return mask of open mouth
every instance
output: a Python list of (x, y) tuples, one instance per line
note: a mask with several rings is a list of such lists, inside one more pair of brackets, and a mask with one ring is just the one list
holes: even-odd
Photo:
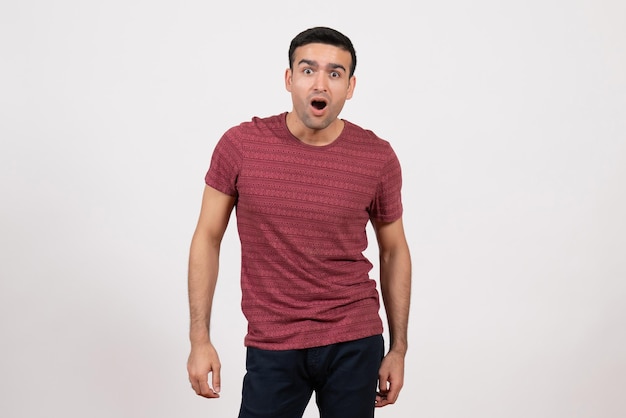
[(325, 101), (321, 100), (313, 100), (311, 103), (312, 107), (313, 107), (318, 110), (323, 110), (327, 105), (327, 103)]

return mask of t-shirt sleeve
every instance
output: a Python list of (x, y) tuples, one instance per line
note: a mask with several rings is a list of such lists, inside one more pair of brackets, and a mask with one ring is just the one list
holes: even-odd
[(382, 170), (375, 196), (370, 207), (370, 218), (384, 222), (392, 222), (398, 219), (402, 216), (403, 210), (401, 193), (402, 183), (402, 176), (400, 163), (394, 151), (390, 149), (390, 154), (388, 159)]
[(242, 154), (240, 149), (237, 145), (235, 138), (230, 131), (225, 133), (215, 146), (211, 160), (210, 166), (205, 177), (205, 182), (208, 186), (212, 187), (221, 192), (231, 196), (237, 196), (237, 181), (241, 166), (242, 158)]

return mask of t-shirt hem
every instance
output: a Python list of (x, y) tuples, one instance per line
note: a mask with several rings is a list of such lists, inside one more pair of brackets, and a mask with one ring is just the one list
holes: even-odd
[(306, 343), (296, 341), (275, 343), (271, 343), (252, 341), (250, 341), (247, 335), (244, 341), (244, 346), (254, 348), (265, 350), (274, 351), (305, 349), (319, 347), (353, 341), (382, 334), (384, 329), (375, 330), (377, 331), (372, 330), (365, 332), (344, 335), (334, 338), (330, 338), (320, 339)]

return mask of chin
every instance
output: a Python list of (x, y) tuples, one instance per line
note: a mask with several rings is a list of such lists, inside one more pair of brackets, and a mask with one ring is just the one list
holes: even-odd
[(311, 117), (304, 121), (305, 125), (310, 129), (318, 130), (322, 130), (329, 127), (337, 118), (329, 115), (328, 115), (320, 118), (318, 117)]

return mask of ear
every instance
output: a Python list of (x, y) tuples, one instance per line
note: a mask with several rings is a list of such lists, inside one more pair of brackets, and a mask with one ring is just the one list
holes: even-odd
[(285, 86), (287, 91), (290, 92), (291, 92), (292, 80), (292, 72), (290, 68), (287, 68), (285, 72)]
[(351, 76), (349, 81), (348, 88), (347, 97), (346, 95), (346, 100), (348, 100), (352, 98), (356, 84), (356, 78), (355, 76)]

